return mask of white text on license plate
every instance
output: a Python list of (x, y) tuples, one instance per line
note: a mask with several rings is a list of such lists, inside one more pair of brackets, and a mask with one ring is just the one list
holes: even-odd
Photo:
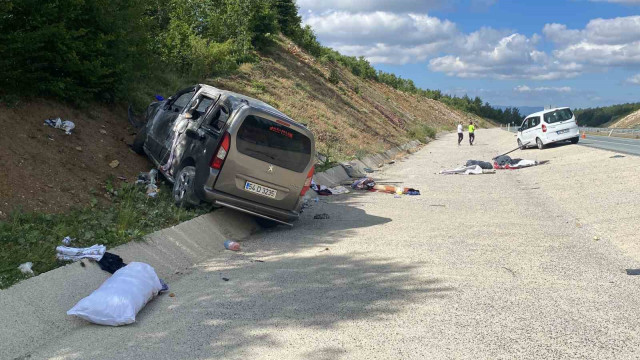
[(557, 133), (558, 135), (566, 133), (567, 133), (570, 131), (567, 129), (559, 131), (557, 131)]
[(278, 191), (258, 184), (247, 181), (246, 180), (245, 186), (245, 190), (251, 192), (267, 197), (272, 198), (276, 198), (277, 192)]

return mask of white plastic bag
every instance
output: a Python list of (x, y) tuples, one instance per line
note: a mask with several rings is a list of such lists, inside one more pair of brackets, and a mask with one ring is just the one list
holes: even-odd
[(151, 299), (157, 295), (162, 288), (161, 283), (153, 267), (145, 263), (133, 262), (118, 270), (97, 289), (93, 293), (79, 301), (73, 308), (68, 311), (66, 315), (73, 315), (94, 323), (102, 325), (119, 326), (134, 323), (136, 315)]

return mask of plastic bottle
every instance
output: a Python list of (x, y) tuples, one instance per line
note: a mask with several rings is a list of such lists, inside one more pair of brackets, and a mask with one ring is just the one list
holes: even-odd
[(240, 249), (240, 244), (231, 240), (227, 240), (226, 242), (225, 240), (224, 246), (226, 249), (234, 251), (239, 251)]

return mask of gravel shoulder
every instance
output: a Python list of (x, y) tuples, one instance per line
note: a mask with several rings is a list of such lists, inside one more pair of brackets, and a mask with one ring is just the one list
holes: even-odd
[[(640, 247), (635, 220), (640, 214), (640, 189), (636, 186), (640, 157), (611, 158), (611, 152), (571, 145), (513, 152), (512, 157), (551, 161), (543, 166), (479, 176), (443, 176), (436, 172), (462, 164), (469, 159), (486, 160), (515, 146), (514, 135), (498, 129), (477, 131), (476, 146), (457, 146), (456, 134), (448, 134), (376, 176), (421, 190), (422, 196), (397, 198), (383, 193), (357, 193), (323, 199), (307, 211), (294, 229), (274, 229), (243, 240), (241, 253), (221, 252), (192, 268), (190, 272), (170, 284), (176, 297), (161, 296), (142, 310), (135, 325), (119, 328), (100, 327), (81, 323), (62, 337), (29, 352), (30, 359), (367, 359), (454, 359), (570, 358), (635, 359), (640, 345), (640, 319), (639, 278), (626, 275), (626, 268), (640, 268)], [(330, 219), (314, 220), (314, 215), (327, 213)]]

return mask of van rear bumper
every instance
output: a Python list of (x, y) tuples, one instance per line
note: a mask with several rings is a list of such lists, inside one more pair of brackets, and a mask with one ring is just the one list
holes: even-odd
[(290, 225), (299, 218), (300, 214), (294, 211), (289, 211), (268, 206), (244, 199), (228, 194), (206, 187), (205, 186), (204, 191), (206, 200), (217, 205), (224, 206), (256, 216), (275, 221), (286, 225)]
[(568, 132), (561, 134), (557, 134), (557, 132), (549, 133), (547, 133), (545, 139), (543, 140), (545, 144), (569, 140), (573, 138), (579, 137), (579, 129), (577, 126), (573, 128), (570, 128)]

